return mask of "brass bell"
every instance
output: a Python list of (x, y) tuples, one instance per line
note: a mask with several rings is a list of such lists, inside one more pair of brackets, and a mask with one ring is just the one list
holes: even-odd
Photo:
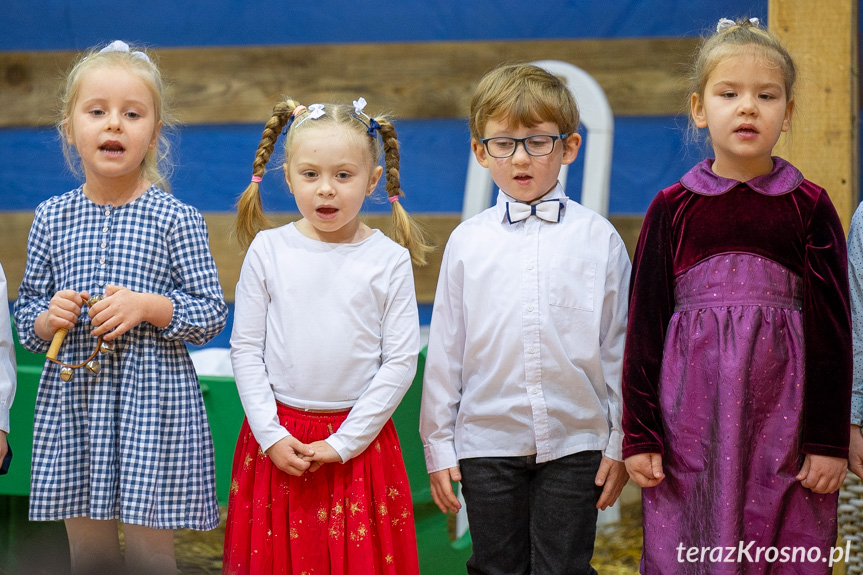
[(68, 382), (73, 379), (74, 371), (71, 367), (62, 366), (60, 370), (60, 377), (64, 382)]
[(94, 359), (87, 362), (85, 366), (86, 371), (92, 375), (95, 376), (99, 374), (101, 370), (101, 366), (99, 361)]
[(87, 299), (87, 304), (88, 306), (92, 306), (94, 305), (103, 299), (103, 295), (98, 294), (93, 296), (88, 300)]
[(103, 341), (100, 346), (100, 352), (104, 354), (108, 354), (113, 353), (116, 349), (116, 345), (114, 341), (109, 342)]

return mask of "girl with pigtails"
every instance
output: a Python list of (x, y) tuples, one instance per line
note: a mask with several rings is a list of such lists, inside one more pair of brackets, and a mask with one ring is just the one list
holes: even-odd
[[(238, 203), (237, 235), (247, 250), (237, 288), (231, 357), (239, 394), (246, 414), (234, 457), (223, 566), (225, 574), (312, 573), (320, 574), (419, 573), (409, 485), (396, 432), (390, 418), (414, 378), (419, 347), (419, 325), (411, 263), (423, 264), (429, 245), (400, 204), (399, 147), (395, 131), (388, 119), (368, 117), (362, 97), (352, 105), (314, 104), (307, 108), (291, 100), (280, 103), (267, 123), (254, 161), (252, 181)], [(281, 131), (285, 130), (284, 164), (285, 180), (303, 218), (273, 230), (262, 210), (259, 185)], [(374, 191), (385, 169), (377, 164), (384, 153), (387, 195), (392, 204), (395, 242), (359, 221), (363, 199)]]

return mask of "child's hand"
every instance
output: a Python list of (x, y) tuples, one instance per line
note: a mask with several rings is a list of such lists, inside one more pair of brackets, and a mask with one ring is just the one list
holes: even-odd
[(796, 477), (802, 485), (815, 493), (825, 494), (834, 492), (839, 489), (845, 479), (848, 461), (845, 459), (826, 456), (806, 454), (801, 470)]
[(311, 458), (311, 465), (309, 469), (310, 472), (314, 472), (326, 463), (341, 463), (342, 461), (340, 456), (326, 441), (321, 440), (309, 443), (309, 447), (314, 450), (314, 454)]
[(47, 341), (52, 339), (55, 332), (60, 329), (72, 329), (76, 324), (81, 311), (82, 303), (82, 297), (86, 298), (89, 294), (77, 292), (73, 290), (63, 290), (56, 293), (50, 300), (48, 310), (40, 314), (41, 320), (36, 322), (34, 328), (40, 338)]
[(458, 466), (429, 473), (431, 493), (434, 501), (443, 513), (452, 512), (456, 512), (461, 509), (461, 505), (453, 489), (452, 482), (461, 482), (460, 470)]
[(624, 462), (615, 460), (603, 455), (595, 480), (596, 486), (603, 486), (603, 491), (596, 505), (597, 509), (603, 510), (611, 506), (615, 503), (627, 482), (629, 478)]
[(103, 335), (106, 342), (115, 339), (146, 320), (157, 327), (166, 327), (170, 322), (173, 311), (173, 305), (168, 298), (154, 294), (136, 292), (123, 287), (108, 285), (105, 292), (105, 297), (99, 302), (90, 307), (89, 312), (94, 328), (91, 332), (93, 336)]
[(863, 435), (861, 435), (861, 428), (856, 425), (850, 425), (850, 432), (849, 459), (849, 469), (863, 480)]
[(278, 441), (269, 448), (266, 453), (275, 466), (289, 475), (300, 476), (309, 468), (311, 464), (306, 458), (314, 456), (315, 452), (309, 446), (304, 444), (292, 436), (287, 436)]
[(625, 459), (625, 467), (631, 479), (641, 487), (652, 487), (657, 485), (663, 481), (664, 475), (662, 468), (662, 456), (657, 453), (645, 453), (631, 456)]

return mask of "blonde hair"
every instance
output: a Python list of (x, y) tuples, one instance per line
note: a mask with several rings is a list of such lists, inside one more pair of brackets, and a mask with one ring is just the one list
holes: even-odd
[(507, 119), (512, 127), (519, 125), (532, 127), (546, 121), (555, 122), (562, 134), (572, 134), (577, 130), (579, 123), (579, 110), (573, 95), (561, 79), (542, 68), (531, 64), (519, 63), (504, 63), (487, 72), (480, 81), (471, 100), (469, 124), (472, 139), (478, 141), (484, 137), (483, 132), (489, 120)]
[[(324, 115), (314, 119), (309, 118), (310, 112), (295, 101), (288, 99), (274, 106), (272, 117), (266, 123), (254, 160), (252, 174), (254, 178), (238, 200), (236, 230), (238, 238), (243, 247), (247, 247), (259, 231), (274, 226), (264, 213), (261, 199), (259, 182), (255, 181), (263, 176), (280, 133), (290, 122), (284, 147), (285, 165), (289, 163), (291, 151), (304, 131), (318, 127), (335, 125), (351, 129), (363, 137), (360, 141), (367, 142), (369, 162), (376, 166), (383, 153), (387, 196), (391, 199), (393, 227), (391, 232), (394, 240), (409, 250), (413, 262), (417, 265), (425, 265), (426, 255), (432, 248), (423, 231), (407, 213), (397, 198), (404, 195), (401, 189), (399, 172), (400, 164), (399, 144), (394, 126), (385, 116), (372, 117), (357, 114), (352, 106), (337, 104), (324, 104)], [(378, 124), (381, 137), (379, 141), (370, 126)], [(291, 122), (296, 110), (296, 122)]]
[[(787, 101), (793, 100), (796, 77), (796, 67), (792, 57), (775, 35), (748, 19), (740, 19), (733, 22), (722, 20), (728, 24), (705, 39), (698, 50), (690, 70), (689, 80), (690, 88), (687, 100), (687, 110), (692, 93), (703, 100), (705, 87), (710, 75), (720, 63), (728, 58), (749, 52), (759, 58), (776, 66), (781, 72)], [(689, 114), (690, 135), (697, 136), (698, 130)]]
[(115, 66), (122, 67), (142, 80), (151, 91), (153, 99), (156, 125), (161, 122), (161, 128), (156, 144), (153, 149), (147, 151), (141, 165), (142, 177), (151, 183), (165, 190), (170, 191), (168, 179), (172, 169), (169, 159), (170, 143), (167, 135), (175, 125), (175, 120), (169, 112), (165, 96), (165, 87), (159, 68), (154, 62), (154, 56), (146, 53), (138, 48), (131, 48), (129, 52), (123, 51), (109, 51), (101, 52), (99, 48), (93, 48), (76, 60), (67, 76), (64, 92), (61, 97), (60, 117), (56, 127), (59, 135), (67, 165), (74, 174), (83, 177), (79, 156), (75, 147), (68, 142), (66, 136), (66, 128), (76, 104), (82, 80), (86, 73), (98, 67), (106, 67)]

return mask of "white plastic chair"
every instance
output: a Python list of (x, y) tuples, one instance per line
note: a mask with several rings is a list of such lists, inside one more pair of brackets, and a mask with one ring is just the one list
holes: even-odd
[[(612, 111), (604, 92), (598, 83), (586, 72), (570, 63), (553, 60), (543, 60), (532, 63), (562, 78), (574, 95), (580, 111), (580, 120), (587, 133), (582, 150), (584, 157), (584, 168), (580, 203), (605, 217), (608, 215), (610, 177), (614, 124)], [(488, 170), (482, 167), (471, 152), (470, 156), (463, 203), (462, 222), (490, 207), (494, 193), (493, 181)], [(466, 507), (459, 487), (457, 494), (462, 507), (456, 516), (455, 532), (457, 538), (461, 538), (468, 530)], [(619, 504), (614, 506), (599, 513), (598, 524), (604, 524), (620, 521)], [(566, 189), (568, 165), (563, 165), (559, 177), (560, 184)]]

